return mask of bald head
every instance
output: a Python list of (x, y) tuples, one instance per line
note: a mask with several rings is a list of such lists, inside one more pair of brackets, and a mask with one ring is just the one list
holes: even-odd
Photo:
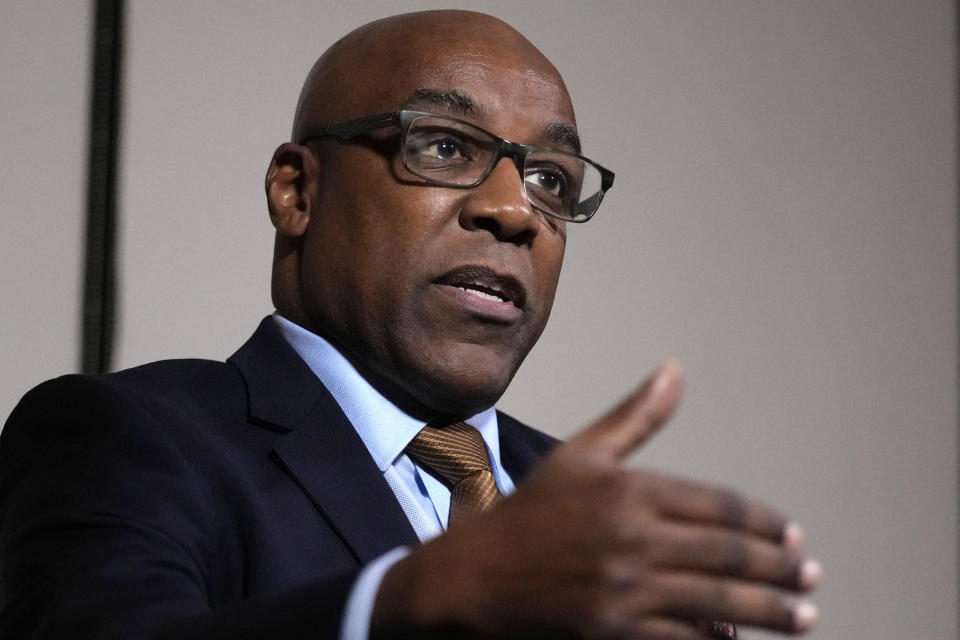
[[(573, 110), (560, 74), (545, 56), (519, 32), (498, 18), (477, 12), (454, 10), (437, 10), (404, 14), (383, 19), (359, 27), (336, 42), (316, 61), (303, 86), (294, 121), (292, 138), (297, 141), (304, 132), (317, 125), (340, 121), (367, 114), (394, 110), (405, 104), (417, 89), (456, 89), (459, 81), (492, 73), (507, 75), (521, 86), (555, 87), (550, 96), (573, 116)], [(470, 96), (474, 100), (496, 100), (497, 96)]]

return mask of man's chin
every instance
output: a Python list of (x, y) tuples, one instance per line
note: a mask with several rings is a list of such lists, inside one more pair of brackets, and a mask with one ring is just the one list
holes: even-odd
[(409, 415), (426, 420), (442, 415), (460, 419), (474, 415), (493, 406), (503, 395), (529, 349), (518, 348), (515, 342), (464, 342), (461, 336), (457, 339), (444, 339), (434, 334), (425, 339), (401, 341), (401, 349), (384, 349), (382, 354), (364, 350), (342, 350), (366, 380), (391, 402)]
[(435, 385), (427, 389), (412, 389), (411, 394), (423, 406), (427, 408), (432, 415), (442, 415), (458, 419), (464, 419), (490, 408), (496, 403), (505, 391), (509, 380), (501, 385), (492, 386), (489, 380), (481, 381), (467, 381), (461, 380), (451, 384)]
[[(414, 404), (411, 408), (403, 407), (403, 400), (395, 403), (409, 413), (427, 419), (440, 415), (461, 419), (477, 414), (495, 405), (506, 390), (517, 368), (510, 363), (506, 365), (502, 362), (485, 362), (481, 361), (445, 367), (438, 362), (428, 370), (417, 368), (408, 369), (395, 378), (396, 384)], [(485, 364), (494, 366), (481, 366)]]
[(416, 401), (436, 413), (458, 418), (466, 418), (494, 406), (506, 390), (525, 355), (477, 344), (460, 344), (457, 348), (444, 351), (434, 350), (428, 359), (417, 359), (397, 380)]

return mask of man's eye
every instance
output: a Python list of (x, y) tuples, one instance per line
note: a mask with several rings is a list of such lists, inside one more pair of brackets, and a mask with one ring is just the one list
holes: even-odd
[(456, 156), (459, 152), (459, 146), (451, 139), (448, 138), (437, 141), (434, 145), (438, 156), (448, 158)]
[(452, 137), (440, 138), (428, 143), (424, 144), (421, 151), (422, 154), (441, 159), (455, 159), (465, 157), (464, 146), (459, 140)]
[(560, 172), (553, 170), (540, 169), (529, 173), (525, 177), (525, 181), (540, 190), (556, 196), (563, 196), (566, 184), (564, 177)]

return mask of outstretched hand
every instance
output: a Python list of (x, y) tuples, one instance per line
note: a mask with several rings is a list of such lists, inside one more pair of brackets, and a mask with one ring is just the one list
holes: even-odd
[(703, 622), (721, 620), (796, 634), (812, 628), (818, 611), (801, 596), (819, 583), (821, 566), (804, 555), (802, 529), (773, 510), (735, 492), (651, 472), (623, 468), (622, 462), (665, 423), (679, 402), (683, 374), (677, 363), (665, 360), (651, 378), (616, 408), (557, 448), (503, 504), (438, 537), (398, 563), (386, 575), (377, 598), (372, 623), (373, 634), (426, 629), (443, 636), (455, 632), (460, 636), (679, 639), (708, 638)]

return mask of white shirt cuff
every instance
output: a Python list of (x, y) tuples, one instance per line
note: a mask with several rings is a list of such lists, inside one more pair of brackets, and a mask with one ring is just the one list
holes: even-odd
[(410, 549), (406, 547), (397, 547), (375, 559), (363, 568), (353, 586), (346, 604), (339, 639), (344, 640), (368, 640), (370, 623), (376, 596), (385, 573), (397, 562), (410, 554)]

